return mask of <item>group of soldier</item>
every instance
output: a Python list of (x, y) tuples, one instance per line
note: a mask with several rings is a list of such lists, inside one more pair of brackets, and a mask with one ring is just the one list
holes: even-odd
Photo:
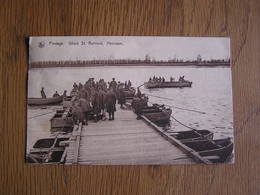
[(153, 78), (150, 77), (149, 80), (149, 82), (165, 82), (165, 78), (160, 76), (159, 77), (153, 76)]
[(115, 77), (111, 80), (113, 81), (106, 83), (103, 78), (96, 82), (94, 78), (90, 78), (85, 84), (79, 83), (80, 84), (74, 83), (73, 88), (71, 92), (71, 96), (73, 96), (71, 111), (75, 121), (82, 122), (87, 125), (91, 115), (94, 117), (94, 121), (97, 122), (101, 119), (106, 121), (106, 113), (107, 111), (110, 121), (115, 119), (114, 113), (116, 112), (116, 100), (118, 100), (118, 104), (120, 104), (123, 109), (126, 101), (124, 90), (131, 87), (131, 83), (130, 81), (123, 83), (115, 81)]
[[(149, 78), (149, 82), (165, 82), (165, 78), (160, 76), (158, 77), (154, 76)], [(185, 81), (184, 78), (184, 76), (180, 76), (179, 79), (179, 81)], [(174, 82), (175, 80), (175, 78), (171, 76), (170, 78), (170, 82)]]

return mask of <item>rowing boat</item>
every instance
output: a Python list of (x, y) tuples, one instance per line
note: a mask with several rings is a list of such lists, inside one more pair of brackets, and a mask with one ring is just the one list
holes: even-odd
[(57, 110), (53, 117), (50, 119), (51, 127), (51, 132), (60, 131), (62, 131), (67, 132), (72, 131), (74, 123), (74, 122), (71, 111), (70, 113), (69, 110), (69, 109), (64, 110), (64, 109), (60, 110)]
[(141, 112), (141, 114), (151, 121), (158, 124), (159, 122), (159, 124), (168, 123), (170, 119), (171, 113), (172, 115), (172, 110), (169, 108), (161, 108), (163, 109), (153, 110), (149, 112), (148, 111), (146, 112)]
[(126, 98), (130, 98), (134, 97), (136, 91), (135, 88), (131, 87), (129, 88), (123, 88), (123, 91)]
[(63, 100), (62, 104), (63, 106), (63, 108), (70, 108), (72, 105), (72, 101), (75, 97), (70, 96), (66, 96)]
[(27, 155), (26, 158), (26, 162), (31, 163), (56, 163), (62, 163), (64, 158), (63, 157), (63, 156), (65, 149), (66, 144), (64, 143), (66, 142), (70, 139), (69, 138), (68, 136), (62, 136), (64, 137), (58, 136), (60, 137), (51, 137), (37, 140), (33, 147)]
[(157, 112), (165, 108), (165, 106), (164, 105), (154, 104), (151, 106), (147, 106), (149, 105), (142, 107), (141, 112), (142, 113), (150, 113)]
[(203, 140), (187, 141), (181, 142), (190, 148), (194, 150), (201, 156), (210, 161), (214, 163), (221, 162), (225, 162), (232, 153), (233, 149), (233, 143), (231, 140), (231, 138), (226, 138), (222, 139), (212, 140), (207, 139)]
[(43, 98), (28, 98), (28, 105), (49, 105), (58, 104), (62, 102), (63, 100), (63, 96), (57, 96), (59, 97)]
[(146, 82), (144, 84), (145, 88), (151, 89), (152, 88), (177, 88), (190, 87), (192, 86), (192, 82), (188, 81), (184, 80), (186, 81), (173, 81), (157, 82), (152, 82), (154, 81)]
[(148, 105), (148, 97), (146, 96), (141, 96), (143, 97), (138, 98), (140, 97), (134, 97), (132, 100), (131, 104), (132, 108), (136, 111), (142, 109), (143, 107), (147, 107)]
[(170, 133), (171, 136), (181, 141), (181, 142), (190, 141), (200, 140), (207, 139), (212, 140), (213, 138), (213, 133), (211, 131), (205, 130), (193, 130), (189, 131), (178, 131)]

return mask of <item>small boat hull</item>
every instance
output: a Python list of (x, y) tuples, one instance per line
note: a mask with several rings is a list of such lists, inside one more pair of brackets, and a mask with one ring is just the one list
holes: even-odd
[(142, 108), (141, 113), (144, 113), (142, 114), (147, 113), (154, 113), (162, 111), (164, 109), (165, 109), (164, 105), (158, 105), (156, 104), (152, 106), (146, 106)]
[(233, 149), (233, 143), (230, 138), (224, 138), (226, 139), (210, 140), (206, 140), (186, 141), (181, 143), (183, 143), (187, 146), (191, 148), (197, 152), (200, 156), (204, 157), (214, 163), (221, 162), (225, 162), (232, 153)]
[(213, 133), (207, 130), (193, 130), (189, 131), (184, 131), (174, 132), (170, 135), (173, 137), (181, 141), (182, 142), (189, 141), (202, 140), (207, 139), (212, 140), (213, 138), (214, 133), (213, 135)]
[(192, 82), (188, 81), (174, 81), (172, 82), (145, 82), (144, 84), (145, 88), (151, 89), (152, 88), (177, 88), (190, 87), (192, 86)]
[(63, 96), (58, 96), (60, 97), (44, 98), (28, 98), (28, 105), (40, 106), (41, 105), (52, 105), (61, 103), (63, 100)]
[(126, 98), (134, 97), (135, 93), (135, 89), (133, 88), (127, 88), (129, 89), (125, 88), (124, 87), (123, 91), (125, 95)]
[(50, 120), (51, 126), (51, 130), (52, 132), (59, 131), (67, 131), (65, 132), (72, 130), (73, 124), (74, 126), (74, 121), (71, 113), (67, 111), (63, 110), (57, 110), (53, 117)]
[(136, 110), (140, 110), (144, 107), (147, 107), (148, 105), (148, 99), (147, 97), (137, 98), (139, 97), (134, 97), (132, 100), (131, 104), (132, 108), (134, 108)]
[(54, 137), (52, 138), (46, 138), (37, 140), (33, 147), (27, 155), (26, 158), (26, 162), (29, 163), (37, 163), (58, 164), (63, 163), (62, 160), (64, 159), (62, 159), (65, 149), (65, 145), (63, 144), (64, 145), (60, 144), (65, 141), (65, 142), (69, 140), (69, 137)]
[(155, 123), (159, 123), (160, 124), (164, 123), (168, 123), (170, 119), (171, 113), (172, 115), (172, 110), (170, 109), (163, 109), (161, 110), (156, 112), (146, 113), (142, 113), (146, 118)]
[(70, 108), (72, 105), (72, 101), (73, 97), (72, 96), (68, 96), (65, 98), (64, 99), (62, 103), (63, 104), (63, 108)]

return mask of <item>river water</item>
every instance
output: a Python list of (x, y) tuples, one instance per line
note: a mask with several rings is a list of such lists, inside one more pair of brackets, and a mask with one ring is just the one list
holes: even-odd
[[(60, 94), (65, 90), (70, 92), (74, 82), (81, 82), (84, 84), (89, 77), (94, 77), (96, 81), (102, 78), (109, 82), (114, 76), (117, 81), (122, 81), (131, 80), (133, 86), (136, 87), (142, 84), (153, 76), (163, 76), (168, 81), (171, 75), (176, 79), (185, 74), (185, 79), (193, 82), (192, 87), (179, 89), (179, 88), (152, 89), (150, 90), (141, 88), (142, 92), (148, 94), (150, 102), (174, 106), (172, 115), (184, 124), (196, 129), (207, 129), (214, 132), (214, 138), (229, 137), (233, 137), (233, 119), (232, 96), (231, 71), (230, 67), (153, 67), (155, 66), (148, 67), (136, 66), (124, 67), (111, 67), (94, 67), (60, 68), (53, 68), (31, 69), (29, 72), (28, 93), (28, 97), (40, 97), (40, 93), (41, 87), (44, 87), (47, 96), (52, 96), (56, 89)], [(172, 119), (169, 128), (174, 131), (190, 130)], [(183, 109), (195, 110), (196, 112), (188, 111)], [(164, 98), (153, 97), (159, 96)]]

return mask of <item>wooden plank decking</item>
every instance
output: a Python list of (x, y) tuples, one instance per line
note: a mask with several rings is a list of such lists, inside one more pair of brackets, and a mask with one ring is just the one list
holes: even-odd
[[(66, 164), (83, 164), (106, 165), (150, 164), (187, 164), (194, 163), (194, 161), (178, 148), (167, 141), (157, 132), (142, 120), (136, 120), (136, 115), (130, 110), (123, 110), (118, 108), (117, 112), (116, 112), (114, 121), (100, 121), (96, 123), (91, 122), (88, 126), (83, 126), (80, 135), (80, 140), (77, 145), (73, 140), (67, 150)], [(75, 157), (77, 149), (78, 146), (78, 156)]]

